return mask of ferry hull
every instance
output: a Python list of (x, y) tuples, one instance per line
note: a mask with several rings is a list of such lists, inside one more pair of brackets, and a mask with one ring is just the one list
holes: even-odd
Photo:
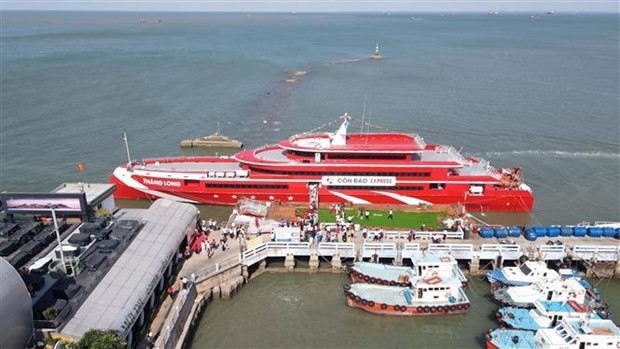
[[(319, 183), (321, 181), (286, 178), (269, 178), (234, 180), (209, 180), (191, 181), (180, 179), (166, 179), (165, 175), (149, 177), (143, 174), (132, 173), (123, 167), (119, 167), (110, 178), (110, 182), (116, 185), (115, 199), (147, 199), (166, 198), (183, 202), (219, 205), (235, 205), (240, 199), (245, 198), (274, 202), (309, 203), (309, 184)], [(465, 195), (467, 187), (454, 185), (454, 188), (439, 192), (431, 190), (373, 190), (349, 190), (343, 189), (333, 190), (326, 186), (319, 187), (319, 195), (321, 203), (344, 203), (356, 205), (371, 204), (415, 205), (452, 204), (462, 204), (469, 211), (474, 212), (485, 211), (528, 212), (532, 210), (535, 201), (530, 191), (522, 190), (515, 191), (505, 190), (490, 191), (488, 195), (470, 196)]]

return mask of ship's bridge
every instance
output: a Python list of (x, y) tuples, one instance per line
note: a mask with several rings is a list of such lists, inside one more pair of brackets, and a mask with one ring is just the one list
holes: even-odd
[(279, 146), (284, 149), (296, 152), (321, 153), (358, 153), (362, 152), (371, 153), (418, 153), (423, 151), (426, 145), (420, 136), (400, 133), (380, 133), (356, 134), (346, 135), (346, 142), (335, 142), (332, 134), (326, 133), (324, 134), (312, 134), (292, 137), (283, 141), (279, 142)]

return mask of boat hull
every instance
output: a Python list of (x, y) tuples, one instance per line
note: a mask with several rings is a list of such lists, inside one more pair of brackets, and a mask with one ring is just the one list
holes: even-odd
[(360, 300), (356, 300), (354, 295), (353, 297), (347, 295), (347, 304), (351, 307), (355, 307), (374, 314), (392, 316), (423, 316), (446, 315), (464, 314), (468, 311), (470, 307), (469, 303), (461, 304), (455, 304), (435, 305), (431, 306), (427, 305), (420, 305), (416, 306), (412, 305), (396, 304), (378, 304), (370, 301)]
[[(190, 180), (182, 179), (196, 173), (190, 173), (186, 176), (182, 173), (159, 173), (127, 170), (126, 166), (121, 166), (115, 170), (109, 181), (117, 186), (114, 195), (116, 199), (147, 199), (166, 198), (183, 202), (219, 205), (235, 205), (240, 199), (245, 198), (274, 202), (308, 203), (310, 198), (309, 184), (320, 183), (321, 179), (298, 178), (294, 176), (282, 176), (271, 178), (225, 178)], [(328, 186), (320, 186), (319, 196), (322, 203), (417, 205), (424, 204), (461, 204), (469, 211), (530, 212), (535, 202), (530, 190), (491, 190), (488, 194), (476, 196), (467, 195), (469, 188), (468, 184), (454, 184), (441, 191), (429, 189), (427, 185), (415, 186), (419, 189), (387, 189), (383, 190), (371, 189), (333, 189)]]

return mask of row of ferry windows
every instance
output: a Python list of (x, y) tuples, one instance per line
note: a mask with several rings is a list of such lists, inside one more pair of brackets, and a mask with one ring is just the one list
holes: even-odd
[[(424, 186), (400, 186), (396, 187), (394, 186), (390, 187), (382, 186), (328, 186), (329, 189), (342, 190), (408, 190), (424, 190)], [(204, 187), (211, 188), (237, 188), (260, 189), (289, 189), (289, 185), (270, 185), (248, 184), (238, 184), (216, 183), (207, 183)]]
[(405, 177), (430, 177), (432, 173), (428, 172), (403, 172), (381, 173), (350, 172), (321, 172), (299, 171), (280, 171), (260, 169), (253, 169), (253, 172), (257, 172), (273, 174), (286, 175), (305, 175), (328, 176), (382, 176)]

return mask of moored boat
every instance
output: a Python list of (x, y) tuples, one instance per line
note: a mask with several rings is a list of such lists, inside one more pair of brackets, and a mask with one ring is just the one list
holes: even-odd
[(526, 330), (535, 331), (541, 328), (548, 328), (556, 326), (559, 321), (564, 318), (573, 318), (583, 320), (587, 318), (600, 319), (599, 313), (591, 311), (586, 307), (580, 305), (574, 301), (570, 300), (566, 302), (562, 301), (538, 301), (534, 302), (534, 308), (528, 309), (509, 307), (500, 308), (497, 314), (498, 322), (507, 327)]
[(559, 277), (559, 275), (554, 269), (549, 269), (544, 261), (527, 261), (516, 267), (510, 267), (498, 268), (488, 272), (486, 275), (489, 282), (491, 283), (492, 289), (494, 289), (505, 286), (522, 286), (529, 285), (541, 279), (555, 279)]
[(486, 336), (486, 345), (487, 349), (528, 349), (532, 348), (551, 349), (582, 349), (589, 348), (612, 349), (620, 348), (620, 330), (611, 320), (595, 319), (582, 320), (578, 319), (562, 319), (558, 325), (552, 328), (542, 328), (534, 332), (526, 330), (520, 330), (500, 328), (489, 331)]
[(413, 267), (389, 265), (365, 262), (356, 262), (349, 266), (348, 271), (349, 276), (354, 283), (368, 283), (395, 286), (410, 286), (414, 279), (425, 276), (429, 273), (436, 273), (443, 279), (455, 278), (461, 282), (463, 286), (467, 286), (467, 279), (463, 272), (459, 269), (458, 263), (454, 257), (449, 255), (430, 252), (422, 252), (418, 251), (413, 253), (412, 257)]
[(485, 160), (464, 156), (452, 146), (428, 144), (418, 135), (399, 132), (365, 132), (349, 135), (348, 128), (352, 118), (345, 114), (338, 132), (302, 133), (281, 141), (277, 144), (241, 151), (231, 157), (170, 157), (130, 161), (116, 168), (110, 178), (110, 182), (116, 184), (115, 199), (152, 199), (162, 197), (178, 201), (207, 204), (234, 205), (243, 198), (274, 202), (309, 202), (311, 196), (318, 195), (323, 203), (434, 205), (439, 204), (461, 204), (470, 211), (499, 211), (528, 212), (532, 210), (534, 199), (531, 189), (522, 180), (521, 169), (496, 169)]
[(556, 279), (552, 280), (544, 279), (538, 281), (530, 285), (522, 286), (512, 286), (495, 290), (493, 293), (495, 299), (502, 304), (512, 306), (529, 308), (534, 306), (535, 302), (540, 300), (555, 301), (566, 301), (571, 300), (581, 305), (596, 307), (601, 300), (591, 296), (592, 293), (586, 292), (586, 288), (574, 277), (569, 279)]
[(411, 288), (379, 285), (363, 283), (357, 283), (345, 286), (345, 294), (348, 306), (357, 307), (371, 313), (383, 315), (406, 316), (431, 315), (461, 314), (467, 312), (470, 307), (469, 301), (458, 280), (452, 279), (444, 281), (436, 275), (428, 278), (420, 279), (413, 284)]

